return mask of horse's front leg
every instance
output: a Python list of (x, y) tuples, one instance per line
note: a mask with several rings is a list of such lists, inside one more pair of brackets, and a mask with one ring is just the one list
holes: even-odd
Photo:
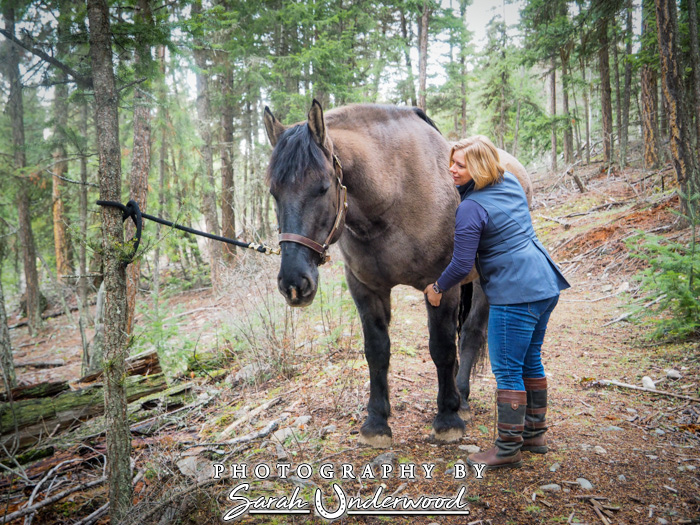
[(460, 397), (455, 384), (456, 350), (455, 338), (457, 327), (457, 312), (459, 301), (459, 288), (455, 287), (443, 294), (439, 307), (434, 307), (426, 301), (426, 306), (428, 311), (429, 341), (430, 354), (437, 369), (438, 383), (438, 395), (437, 400), (438, 412), (433, 422), (433, 431), (430, 438), (444, 443), (455, 442), (461, 438), (465, 430), (465, 424), (458, 414), (460, 406)]
[(464, 288), (471, 287), (471, 292), (468, 297), (460, 299), (469, 301), (469, 312), (461, 328), (460, 339), (459, 370), (456, 379), (457, 385), (461, 398), (460, 415), (466, 422), (470, 417), (469, 401), (470, 393), (470, 379), (473, 365), (482, 358), (486, 340), (489, 310), (489, 305), (478, 280), (462, 287), (462, 293), (469, 292)]
[(389, 448), (392, 444), (392, 432), (387, 421), (390, 414), (389, 392), (387, 378), (390, 360), (390, 342), (388, 331), (391, 313), (390, 289), (383, 291), (372, 290), (358, 280), (346, 266), (346, 277), (349, 289), (359, 313), (363, 329), (365, 355), (370, 371), (370, 399), (367, 407), (368, 415), (360, 430), (360, 443), (377, 448)]

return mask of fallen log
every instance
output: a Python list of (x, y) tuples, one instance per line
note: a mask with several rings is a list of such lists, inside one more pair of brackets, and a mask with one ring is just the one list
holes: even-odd
[[(156, 349), (136, 355), (128, 357), (125, 362), (127, 375), (151, 375), (160, 373), (162, 371)], [(89, 374), (79, 379), (73, 386), (80, 386), (97, 381), (102, 377), (104, 371), (100, 370), (99, 371)]]
[[(10, 447), (16, 442), (22, 447), (35, 443), (45, 437), (76, 423), (103, 413), (104, 407), (104, 391), (101, 383), (74, 391), (66, 391), (55, 397), (26, 399), (7, 403), (0, 403), (0, 444)], [(125, 380), (128, 403), (149, 395), (164, 390), (167, 386), (164, 375), (162, 373), (149, 376), (129, 376)]]

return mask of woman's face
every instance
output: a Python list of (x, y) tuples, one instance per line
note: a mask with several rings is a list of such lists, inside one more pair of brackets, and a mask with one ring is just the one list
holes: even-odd
[(473, 179), (468, 172), (466, 167), (465, 150), (458, 150), (453, 153), (453, 162), (449, 169), (454, 181), (455, 185), (461, 186), (466, 184)]

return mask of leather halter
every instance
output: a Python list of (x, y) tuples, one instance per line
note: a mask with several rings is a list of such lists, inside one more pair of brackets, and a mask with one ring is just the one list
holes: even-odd
[(347, 199), (347, 188), (343, 184), (343, 177), (342, 166), (337, 155), (333, 154), (333, 163), (335, 170), (337, 185), (336, 184), (337, 198), (337, 207), (336, 218), (332, 228), (322, 245), (313, 240), (298, 234), (290, 233), (280, 233), (279, 238), (279, 242), (292, 242), (300, 244), (312, 250), (320, 255), (320, 259), (319, 266), (331, 260), (328, 252), (330, 245), (337, 241), (342, 233), (348, 206)]

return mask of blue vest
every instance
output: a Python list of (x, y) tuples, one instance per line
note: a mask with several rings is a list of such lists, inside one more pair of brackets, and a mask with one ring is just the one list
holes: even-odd
[(477, 252), (476, 264), (481, 284), (490, 304), (500, 305), (532, 302), (556, 296), (561, 290), (571, 287), (537, 238), (532, 225), (526, 195), (516, 177), (506, 171), (501, 182), (473, 191), (465, 196), (481, 205), (488, 213), (489, 221), (482, 233)]

